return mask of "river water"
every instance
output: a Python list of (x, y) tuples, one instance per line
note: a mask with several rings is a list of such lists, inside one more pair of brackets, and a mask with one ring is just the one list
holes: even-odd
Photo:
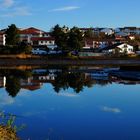
[(140, 72), (137, 70), (125, 70), (119, 67), (112, 68), (96, 67), (62, 67), (52, 67), (31, 69), (27, 70), (5, 69), (0, 69), (0, 110), (6, 114), (12, 114), (16, 116), (14, 124), (18, 127), (24, 125), (26, 126), (16, 133), (23, 140), (140, 140), (140, 78), (139, 80)]

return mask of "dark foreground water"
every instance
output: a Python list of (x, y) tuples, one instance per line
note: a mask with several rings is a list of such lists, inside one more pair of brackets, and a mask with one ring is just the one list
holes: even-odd
[[(138, 80), (139, 72), (116, 70), (107, 71), (108, 75), (96, 76), (95, 72), (101, 70), (97, 68), (88, 69), (82, 68), (63, 68), (53, 68), (49, 69), (39, 69), (26, 71), (12, 70), (1, 70), (0, 109), (6, 114), (10, 113), (16, 116), (15, 125), (19, 126), (25, 123), (26, 127), (18, 131), (18, 136), (24, 140), (140, 140), (140, 81)], [(129, 79), (127, 75), (131, 75)]]

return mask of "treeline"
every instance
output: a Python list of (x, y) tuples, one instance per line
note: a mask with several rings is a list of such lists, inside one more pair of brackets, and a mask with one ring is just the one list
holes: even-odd
[(82, 47), (83, 49), (84, 43), (84, 38), (83, 34), (79, 29), (78, 27), (74, 27), (70, 29), (69, 28), (65, 26), (61, 27), (58, 25), (57, 25), (53, 28), (52, 28), (51, 32), (51, 36), (55, 38), (55, 42), (58, 47), (58, 49), (63, 51), (64, 50), (71, 50), (69, 51), (75, 50), (79, 51)]
[[(55, 42), (58, 47), (57, 46), (57, 50), (61, 50), (62, 52), (67, 51), (79, 51), (83, 48), (85, 44), (85, 40), (90, 39), (98, 41), (108, 41), (115, 40), (115, 34), (109, 35), (107, 35), (103, 32), (101, 32), (97, 34), (93, 32), (93, 28), (89, 28), (89, 29), (83, 32), (77, 27), (69, 28), (65, 26), (62, 27), (58, 25), (57, 25), (53, 27), (50, 32), (50, 35), (55, 38)], [(31, 53), (32, 49), (32, 46), (26, 42), (21, 42), (20, 39), (19, 31), (15, 24), (11, 24), (6, 30), (5, 35), (6, 33), (6, 46), (0, 47), (0, 53), (3, 54), (8, 54)], [(140, 45), (140, 38), (139, 36), (135, 36), (135, 39), (131, 40), (130, 38), (126, 37), (125, 41), (136, 48)]]

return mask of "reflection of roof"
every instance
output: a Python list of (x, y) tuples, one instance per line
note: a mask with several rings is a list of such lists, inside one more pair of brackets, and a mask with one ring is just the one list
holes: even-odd
[(32, 85), (25, 85), (20, 88), (22, 88), (33, 91), (41, 88), (41, 85), (39, 84), (36, 84)]

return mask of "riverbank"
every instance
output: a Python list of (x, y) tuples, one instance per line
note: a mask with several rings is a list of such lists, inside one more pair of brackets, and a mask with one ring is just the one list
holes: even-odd
[(129, 65), (136, 66), (136, 65), (140, 66), (140, 59), (112, 59), (114, 60), (108, 59), (88, 59), (90, 60), (84, 59), (77, 59), (73, 60), (67, 59), (0, 59), (0, 66), (18, 66), (22, 65), (31, 66), (39, 66), (56, 65), (83, 65), (87, 66), (85, 65), (109, 65), (118, 66), (125, 65), (123, 66)]

